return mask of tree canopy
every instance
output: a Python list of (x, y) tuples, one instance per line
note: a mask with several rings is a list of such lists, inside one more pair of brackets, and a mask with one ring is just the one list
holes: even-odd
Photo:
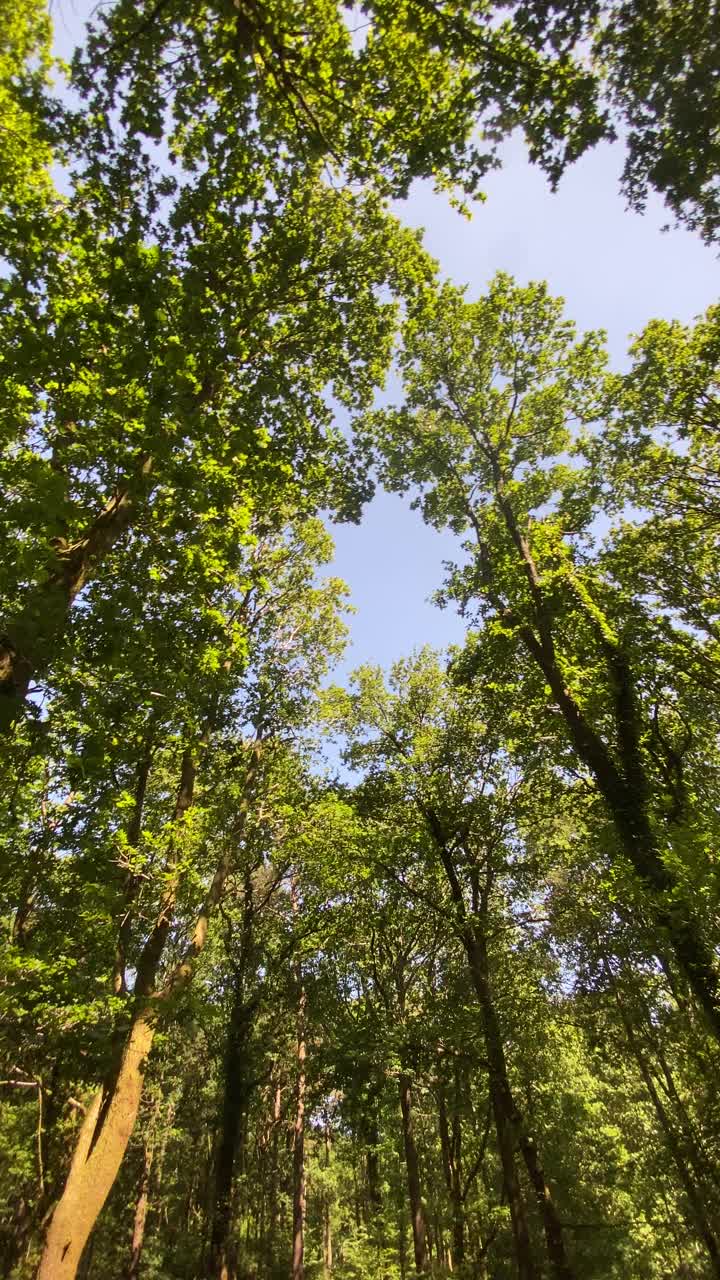
[[(638, 208), (655, 188), (676, 217), (711, 242), (718, 235), (717, 13), (685, 2), (578, 5), (431, 0), (345, 5), (287, 0), (115, 0), (95, 13), (70, 69), (53, 59), (51, 20), (42, 3), (8, 3), (0, 39), (0, 613), (0, 1259), (7, 1280), (280, 1280), (406, 1280), (411, 1274), (472, 1280), (699, 1280), (720, 1275), (720, 967), (717, 780), (720, 631), (719, 308), (689, 324), (651, 319), (615, 368), (600, 331), (579, 334), (550, 285), (497, 274), (479, 298), (449, 283), (397, 211), (415, 179), (430, 178), (459, 205), (474, 197), (515, 129), (553, 185), (586, 149), (618, 132), (626, 138), (625, 196)], [(454, 533), (458, 552), (436, 596), (465, 620), (464, 641), (442, 653), (418, 643), (388, 671), (372, 664), (333, 684), (348, 634), (348, 588), (331, 573), (330, 521), (358, 521), (377, 483), (408, 497), (430, 527)]]

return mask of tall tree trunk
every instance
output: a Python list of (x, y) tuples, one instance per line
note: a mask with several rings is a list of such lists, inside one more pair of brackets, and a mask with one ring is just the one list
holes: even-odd
[[(548, 1258), (556, 1280), (574, 1280), (574, 1272), (567, 1259), (561, 1222), (542, 1168), (534, 1141), (527, 1131), (522, 1115), (514, 1101), (508, 1075), (503, 1042), (491, 989), (485, 935), (482, 927), (475, 929), (468, 925), (465, 931), (465, 944), (472, 976), (481, 1011), (490, 1079), (490, 1090), (499, 1142), (502, 1129), (502, 1143), (508, 1147), (507, 1159), (510, 1166), (509, 1157), (519, 1146), (536, 1198), (544, 1232)], [(522, 1212), (516, 1242), (520, 1244), (525, 1267), (530, 1258), (527, 1225)], [(519, 1186), (515, 1185), (508, 1193), (509, 1197), (518, 1194)], [(536, 1274), (533, 1262), (529, 1274)], [(511, 1217), (513, 1213), (513, 1204), (510, 1198)]]
[(414, 1136), (411, 1079), (403, 1073), (399, 1079), (399, 1092), (402, 1122), (402, 1130), (407, 1179), (416, 1272), (423, 1275), (429, 1271), (429, 1263), (427, 1251), (427, 1230), (422, 1200), (418, 1154)]
[(380, 1177), (379, 1140), (380, 1142), (377, 1115), (374, 1110), (368, 1118), (366, 1134), (367, 1139), (366, 1160), (366, 1169), (368, 1192), (368, 1205), (370, 1221), (375, 1227), (381, 1226), (382, 1210), (383, 1204)]
[[(323, 1270), (324, 1280), (329, 1280), (332, 1274), (333, 1262), (332, 1217), (331, 1218), (332, 1200), (329, 1183), (326, 1183), (323, 1198)], [(325, 1169), (328, 1176), (331, 1163), (331, 1140), (329, 1122), (327, 1119), (324, 1129)]]
[(133, 1131), (142, 1094), (145, 1063), (154, 1039), (154, 1019), (139, 1012), (134, 1019), (124, 1047), (122, 1060), (108, 1091), (99, 1089), (85, 1116), (62, 1195), (51, 1218), (36, 1280), (74, 1280), (84, 1247), (113, 1185)]
[[(121, 910), (122, 914), (118, 925), (112, 979), (112, 991), (115, 996), (123, 996), (127, 993), (126, 980), (126, 966), (129, 942), (132, 934), (133, 914), (133, 907), (141, 881), (137, 874), (130, 872), (126, 875), (123, 890)], [(146, 739), (144, 751), (137, 768), (133, 807), (127, 829), (127, 843), (130, 850), (136, 853), (140, 842), (145, 802), (152, 762), (152, 739), (150, 731)]]
[(362, 1106), (360, 1117), (360, 1126), (365, 1159), (366, 1203), (366, 1219), (370, 1235), (379, 1250), (384, 1247), (383, 1231), (384, 1227), (382, 1210), (383, 1206), (380, 1171), (380, 1139), (378, 1119), (378, 1101), (380, 1088), (377, 1082), (371, 1080), (368, 1087), (366, 1101)]
[[(520, 1148), (535, 1193), (544, 1231), (547, 1255), (556, 1280), (576, 1280), (566, 1255), (562, 1226), (532, 1138), (513, 1098), (508, 1075), (502, 1036), (492, 993), (486, 938), (486, 921), (494, 874), (489, 854), (486, 859), (484, 888), (480, 889), (477, 875), (472, 887), (473, 911), (469, 914), (456, 868), (442, 824), (435, 810), (421, 803), (421, 810), (436, 844), (448, 882), (455, 911), (457, 925), (466, 953), (471, 977), (480, 1007), (488, 1064), (490, 1095), (510, 1212), (520, 1276), (534, 1277), (538, 1274), (531, 1253), (527, 1216), (515, 1166), (515, 1151)], [(474, 862), (471, 850), (466, 850), (469, 864)]]
[[(158, 991), (157, 981), (167, 938), (173, 920), (178, 884), (177, 870), (178, 850), (174, 834), (168, 859), (169, 882), (155, 924), (146, 941), (138, 962), (131, 1025), (102, 1089), (98, 1091), (84, 1119), (63, 1192), (50, 1221), (36, 1280), (74, 1280), (85, 1243), (111, 1190), (134, 1128), (143, 1088), (145, 1067), (159, 1019), (170, 995), (180, 991), (191, 979), (195, 960), (205, 945), (210, 917), (221, 899), (232, 865), (229, 845), (222, 855), (184, 953)], [(173, 823), (173, 831), (193, 803), (196, 766), (191, 751), (184, 752)], [(238, 815), (238, 835), (246, 818), (251, 790), (259, 761), (260, 743), (256, 741), (252, 747), (243, 802)]]
[(268, 1194), (268, 1223), (265, 1254), (266, 1268), (269, 1272), (273, 1267), (277, 1252), (279, 1213), (278, 1190), (278, 1155), (280, 1126), (282, 1111), (282, 1090), (279, 1080), (274, 1089), (270, 1144), (270, 1170)]
[[(645, 891), (658, 933), (650, 944), (662, 951), (669, 944), (679, 968), (702, 1011), (711, 1034), (720, 1042), (720, 977), (713, 952), (706, 941), (693, 906), (679, 884), (675, 872), (665, 863), (650, 817), (651, 784), (646, 769), (641, 745), (645, 728), (635, 680), (622, 645), (579, 581), (573, 580), (574, 591), (594, 629), (607, 668), (616, 734), (614, 755), (605, 738), (588, 719), (567, 686), (556, 651), (556, 624), (529, 542), (519, 524), (508, 496), (497, 450), (485, 436), (482, 448), (491, 462), (494, 477), (495, 500), (526, 577), (533, 611), (533, 625), (520, 625), (518, 633), (523, 644), (544, 675), (565, 722), (568, 735), (578, 756), (592, 775), (613, 820), (622, 849)], [(510, 612), (489, 583), (486, 589), (492, 604), (506, 615)]]
[[(516, 1162), (517, 1135), (516, 1128), (517, 1113), (511, 1093), (502, 1038), (491, 992), (488, 963), (483, 930), (469, 919), (464, 897), (453, 859), (449, 851), (444, 829), (435, 810), (423, 804), (421, 809), (434, 839), (447, 877), (455, 912), (480, 1010), (488, 1064), (489, 1092), (503, 1176), (503, 1183), (509, 1206), (519, 1280), (538, 1280), (538, 1271), (533, 1256), (526, 1207), (519, 1180)], [(491, 880), (491, 870), (488, 864), (488, 893)]]
[(687, 1159), (672, 1121), (657, 1090), (648, 1062), (638, 1041), (607, 958), (603, 955), (603, 966), (608, 977), (630, 1048), (637, 1063), (667, 1145), (690, 1209), (690, 1215), (708, 1253), (713, 1274), (720, 1278), (720, 1244), (706, 1209), (708, 1198), (702, 1189), (702, 1175), (697, 1166), (694, 1149), (690, 1147)]
[(400, 1205), (398, 1212), (398, 1256), (401, 1280), (406, 1280), (407, 1272), (407, 1251), (406, 1228), (404, 1205)]
[[(305, 1100), (306, 1078), (306, 1049), (305, 1032), (306, 998), (300, 961), (295, 966), (298, 1005), (297, 1006), (297, 1087), (293, 1150), (293, 1235), (292, 1258), (292, 1280), (304, 1280), (304, 1232), (306, 1205), (305, 1172)], [(293, 879), (292, 890), (293, 912), (298, 913), (297, 884)]]
[(451, 1206), (452, 1228), (452, 1260), (454, 1268), (462, 1266), (465, 1256), (465, 1232), (462, 1178), (462, 1129), (459, 1111), (460, 1091), (459, 1069), (456, 1063), (454, 1075), (454, 1101), (451, 1124), (448, 1120), (446, 1095), (443, 1087), (439, 1096), (439, 1123), (445, 1179)]
[(252, 873), (248, 867), (244, 879), (243, 919), (241, 934), (241, 951), (235, 974), (232, 1005), (226, 1043), (221, 1135), (216, 1164), (208, 1276), (215, 1280), (236, 1280), (236, 1252), (232, 1247), (233, 1203), (233, 1186), (236, 1169), (241, 1153), (243, 1134), (243, 1117), (250, 1091), (247, 1076), (247, 1044), (257, 1001), (247, 1002), (245, 998), (246, 974), (252, 942), (254, 911)]
[(144, 1146), (143, 1163), (136, 1204), (131, 1247), (131, 1255), (126, 1274), (126, 1280), (139, 1280), (141, 1261), (144, 1243), (150, 1192), (150, 1180), (154, 1155), (154, 1147), (147, 1142)]
[(236, 1280), (236, 1257), (232, 1244), (234, 1180), (241, 1154), (243, 1134), (243, 1114), (247, 1104), (248, 1092), (244, 1061), (248, 1028), (245, 1008), (240, 997), (238, 1014), (234, 1008), (228, 1035), (221, 1134), (215, 1169), (215, 1184), (208, 1270), (208, 1276), (215, 1280)]

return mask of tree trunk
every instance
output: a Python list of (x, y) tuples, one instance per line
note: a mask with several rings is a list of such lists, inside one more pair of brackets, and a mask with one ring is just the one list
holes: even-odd
[(448, 1121), (446, 1096), (442, 1087), (439, 1098), (439, 1123), (445, 1179), (451, 1206), (452, 1228), (452, 1262), (454, 1268), (462, 1266), (465, 1256), (465, 1235), (462, 1178), (462, 1129), (459, 1111), (460, 1091), (459, 1070), (456, 1065), (455, 1074), (454, 1103), (451, 1126)]
[(410, 1077), (403, 1074), (399, 1080), (399, 1092), (402, 1120), (403, 1143), (408, 1184), (408, 1190), (416, 1272), (421, 1275), (429, 1271), (429, 1262), (427, 1252), (427, 1231), (422, 1201), (418, 1155), (415, 1142), (412, 1109), (412, 1094)]
[(401, 1204), (398, 1214), (398, 1256), (401, 1280), (406, 1280), (407, 1272), (407, 1251), (406, 1228), (404, 1208)]
[[(224, 851), (185, 951), (160, 990), (156, 990), (158, 974), (173, 917), (178, 884), (176, 839), (173, 833), (168, 859), (169, 882), (155, 924), (138, 959), (133, 1013), (130, 1028), (105, 1081), (85, 1116), (64, 1188), (47, 1229), (44, 1249), (36, 1280), (74, 1280), (82, 1251), (113, 1185), (133, 1131), (142, 1094), (145, 1066), (154, 1038), (156, 1026), (168, 997), (182, 989), (191, 979), (195, 960), (206, 943), (209, 920), (222, 895), (231, 868), (230, 853)], [(196, 771), (192, 754), (186, 750), (183, 757), (180, 782), (172, 826), (176, 825), (192, 805)], [(244, 799), (237, 822), (242, 827), (248, 808), (252, 783), (258, 766), (260, 743), (255, 741), (250, 759)]]
[(665, 1109), (643, 1055), (637, 1047), (634, 1050), (640, 1071), (652, 1102), (669, 1151), (677, 1170), (679, 1181), (685, 1193), (690, 1209), (690, 1215), (707, 1250), (713, 1275), (720, 1278), (720, 1246), (711, 1226), (705, 1211), (705, 1202), (692, 1177), (671, 1121)]
[(236, 1169), (241, 1152), (243, 1129), (242, 1121), (248, 1095), (247, 1082), (244, 1077), (244, 1060), (248, 1026), (244, 1016), (246, 1012), (240, 996), (239, 1010), (234, 1008), (228, 1035), (220, 1144), (216, 1160), (214, 1202), (213, 1206), (208, 1275), (213, 1280), (236, 1280), (236, 1262), (235, 1251), (232, 1247), (233, 1208), (233, 1188)]
[(21, 614), (9, 622), (6, 634), (0, 637), (0, 736), (9, 734), (22, 714), (32, 679), (43, 674), (54, 654), (66, 628), (68, 615), (76, 598), (89, 579), (93, 565), (101, 562), (130, 524), (134, 515), (137, 492), (146, 489), (152, 469), (152, 460), (146, 457), (141, 460), (137, 475), (119, 486), (98, 515), (75, 541), (56, 550), (45, 581), (37, 588)]
[(481, 892), (476, 882), (473, 888), (473, 914), (469, 916), (460, 882), (446, 839), (444, 829), (435, 811), (426, 805), (420, 807), (437, 846), (448, 881), (471, 976), (480, 1008), (488, 1063), (489, 1089), (510, 1212), (520, 1277), (536, 1278), (537, 1270), (532, 1256), (526, 1211), (517, 1175), (515, 1152), (520, 1147), (537, 1200), (544, 1231), (547, 1254), (556, 1280), (574, 1280), (574, 1273), (567, 1259), (561, 1223), (532, 1138), (526, 1130), (522, 1116), (514, 1101), (509, 1080), (502, 1036), (493, 999), (486, 939), (485, 924), (494, 873), (489, 857), (485, 868), (485, 885)]
[[(644, 762), (641, 745), (644, 729), (635, 681), (623, 647), (590, 599), (586, 600), (579, 583), (575, 584), (577, 596), (594, 626), (608, 672), (617, 742), (614, 756), (604, 737), (589, 721), (567, 687), (555, 648), (555, 623), (532, 552), (505, 491), (499, 460), (494, 446), (486, 440), (486, 451), (491, 459), (495, 485), (495, 500), (526, 577), (533, 609), (534, 626), (520, 625), (519, 637), (542, 672), (563, 717), (569, 737), (578, 756), (591, 773), (612, 817), (623, 852), (647, 893), (648, 903), (661, 937), (652, 939), (652, 947), (670, 945), (679, 968), (703, 1013), (711, 1034), (720, 1042), (720, 978), (712, 949), (704, 938), (693, 907), (679, 886), (675, 872), (666, 865), (650, 819), (651, 785)], [(507, 613), (502, 601), (491, 598), (491, 602), (503, 613)]]
[[(508, 1200), (519, 1280), (538, 1280), (538, 1271), (533, 1258), (526, 1207), (519, 1180), (516, 1162), (516, 1113), (510, 1088), (502, 1038), (491, 993), (486, 949), (482, 929), (473, 927), (468, 918), (465, 901), (453, 860), (448, 850), (444, 830), (436, 812), (427, 806), (420, 806), (436, 844), (447, 877), (472, 980), (479, 1003), (488, 1063), (489, 1092), (502, 1170), (504, 1190)], [(490, 880), (490, 871), (488, 867), (488, 884)]]
[(136, 1205), (132, 1239), (130, 1260), (126, 1274), (126, 1280), (138, 1280), (140, 1273), (140, 1267), (144, 1242), (149, 1201), (150, 1181), (154, 1155), (154, 1147), (145, 1143), (142, 1170)]
[[(499, 1141), (502, 1128), (502, 1141), (509, 1149), (503, 1160), (503, 1170), (511, 1152), (513, 1168), (515, 1148), (519, 1146), (535, 1194), (544, 1230), (547, 1253), (555, 1280), (574, 1280), (574, 1272), (566, 1256), (562, 1227), (533, 1139), (527, 1132), (522, 1116), (514, 1101), (508, 1075), (503, 1042), (492, 995), (485, 938), (482, 928), (474, 929), (468, 926), (465, 931), (465, 944), (471, 972), (481, 1011), (490, 1079), (490, 1089)], [(515, 1242), (520, 1244), (523, 1266), (527, 1267), (530, 1257), (527, 1225), (523, 1207)], [(517, 1183), (508, 1191), (511, 1213), (513, 1217), (513, 1197), (520, 1193)], [(536, 1273), (534, 1263), (528, 1275)]]
[(279, 1081), (275, 1086), (274, 1093), (269, 1157), (271, 1162), (268, 1195), (268, 1224), (265, 1254), (266, 1268), (269, 1273), (274, 1265), (277, 1249), (279, 1214), (278, 1191), (278, 1156), (279, 1134), (282, 1109), (282, 1090)]
[(246, 973), (252, 941), (254, 910), (252, 872), (247, 868), (244, 880), (244, 902), (240, 957), (236, 969), (230, 1018), (226, 1042), (221, 1137), (216, 1161), (215, 1186), (208, 1274), (213, 1280), (236, 1280), (236, 1252), (232, 1246), (233, 1206), (233, 1186), (236, 1168), (242, 1153), (243, 1133), (243, 1117), (250, 1091), (247, 1076), (247, 1044), (256, 1005), (256, 1001), (245, 1002)]
[(306, 1208), (304, 1143), (305, 1139), (305, 1095), (306, 1081), (305, 1068), (306, 1058), (305, 1025), (306, 996), (302, 978), (301, 966), (299, 962), (296, 966), (296, 978), (298, 989), (297, 1032), (297, 1090), (293, 1150), (293, 1225), (292, 1280), (304, 1280), (304, 1229)]
[[(332, 1201), (329, 1184), (326, 1183), (323, 1200), (323, 1270), (324, 1280), (329, 1280), (332, 1274), (333, 1260), (332, 1219), (331, 1220)], [(324, 1132), (325, 1160), (325, 1169), (329, 1172), (331, 1161), (331, 1142), (329, 1122), (326, 1121)]]
[[(127, 993), (126, 978), (126, 968), (128, 949), (132, 932), (133, 914), (132, 910), (141, 880), (137, 875), (131, 872), (126, 874), (122, 897), (121, 916), (117, 929), (115, 953), (112, 978), (113, 995), (123, 996)], [(141, 836), (144, 807), (152, 762), (151, 736), (148, 732), (143, 755), (138, 763), (133, 808), (127, 829), (127, 843), (130, 850), (137, 852)]]
[(567, 1258), (562, 1226), (550, 1188), (547, 1182), (534, 1139), (526, 1130), (522, 1115), (518, 1114), (518, 1127), (519, 1145), (536, 1198), (545, 1236), (546, 1248), (552, 1271), (557, 1280), (575, 1280), (575, 1273)]
[(83, 1250), (113, 1185), (133, 1131), (142, 1093), (145, 1063), (153, 1042), (155, 1028), (152, 1018), (138, 1014), (134, 1019), (124, 1047), (122, 1060), (108, 1095), (105, 1089), (99, 1090), (85, 1116), (64, 1189), (48, 1227), (44, 1249), (37, 1273), (37, 1280), (74, 1280)]
[(694, 1224), (707, 1250), (713, 1274), (720, 1278), (720, 1245), (706, 1210), (707, 1198), (693, 1177), (689, 1165), (693, 1166), (698, 1183), (703, 1184), (696, 1164), (694, 1150), (690, 1159), (686, 1160), (681, 1143), (656, 1087), (648, 1063), (635, 1035), (632, 1023), (626, 1011), (608, 960), (603, 955), (603, 966), (608, 977), (630, 1048), (637, 1063), (666, 1142), (667, 1147), (677, 1170), (679, 1181), (685, 1193)]
[(371, 1082), (367, 1091), (367, 1100), (363, 1107), (360, 1118), (361, 1132), (365, 1155), (366, 1197), (366, 1218), (371, 1238), (378, 1249), (382, 1249), (384, 1245), (383, 1233), (384, 1229), (382, 1210), (383, 1206), (380, 1172), (380, 1159), (379, 1155), (380, 1139), (378, 1120), (378, 1103), (379, 1087), (376, 1082)]

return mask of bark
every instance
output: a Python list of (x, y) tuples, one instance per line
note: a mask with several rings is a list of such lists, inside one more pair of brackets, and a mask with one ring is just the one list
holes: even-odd
[(44, 582), (37, 586), (21, 615), (9, 621), (6, 633), (0, 636), (0, 736), (9, 734), (22, 714), (32, 680), (42, 675), (54, 657), (65, 630), (69, 613), (76, 598), (89, 579), (95, 566), (102, 561), (131, 523), (135, 515), (138, 494), (147, 489), (153, 461), (144, 456), (135, 476), (119, 486), (98, 515), (73, 542), (56, 544), (53, 559)]
[(382, 1214), (382, 1194), (380, 1181), (379, 1146), (379, 1135), (377, 1115), (373, 1112), (369, 1118), (367, 1128), (366, 1172), (367, 1178), (369, 1215), (371, 1223), (379, 1225)]
[(145, 1143), (142, 1170), (135, 1211), (130, 1260), (126, 1274), (126, 1280), (139, 1280), (142, 1255), (144, 1243), (150, 1192), (150, 1180), (154, 1155), (154, 1147)]
[[(537, 1280), (539, 1273), (533, 1258), (526, 1207), (520, 1184), (516, 1161), (518, 1114), (511, 1093), (502, 1037), (492, 997), (486, 948), (482, 928), (475, 928), (468, 915), (462, 890), (452, 858), (448, 850), (444, 829), (433, 809), (421, 804), (421, 809), (437, 846), (448, 881), (459, 930), (466, 953), (471, 977), (479, 1004), (488, 1063), (489, 1091), (506, 1196), (508, 1200), (519, 1280)], [(488, 869), (488, 891), (490, 873)]]
[(401, 1280), (406, 1280), (407, 1272), (407, 1255), (406, 1232), (406, 1224), (402, 1205), (399, 1210), (398, 1219), (398, 1255)]
[(233, 1186), (237, 1168), (242, 1161), (243, 1118), (252, 1086), (247, 1077), (247, 1045), (256, 1006), (256, 1001), (245, 1001), (246, 972), (252, 940), (254, 909), (252, 877), (248, 870), (245, 877), (241, 952), (235, 975), (232, 1006), (225, 1053), (223, 1102), (220, 1145), (217, 1153), (208, 1274), (215, 1280), (236, 1280), (237, 1262), (232, 1242), (233, 1208)]
[(83, 1250), (115, 1180), (134, 1128), (142, 1092), (145, 1065), (154, 1037), (154, 1019), (139, 1013), (134, 1019), (124, 1047), (122, 1059), (109, 1098), (103, 1089), (98, 1091), (85, 1116), (64, 1189), (48, 1227), (43, 1254), (37, 1274), (37, 1280), (74, 1280)]
[[(330, 1189), (328, 1184), (325, 1190), (323, 1201), (323, 1271), (325, 1280), (330, 1280), (333, 1267), (333, 1248), (331, 1212), (332, 1204)], [(331, 1162), (331, 1139), (329, 1123), (326, 1121), (324, 1132), (325, 1162), (325, 1169), (329, 1170)]]
[[(121, 1046), (116, 1041), (116, 1060), (112, 1062), (104, 1086), (97, 1093), (85, 1117), (63, 1191), (48, 1226), (43, 1253), (37, 1273), (37, 1280), (74, 1280), (83, 1248), (112, 1188), (133, 1131), (142, 1094), (145, 1067), (157, 1026), (169, 996), (181, 990), (191, 979), (195, 959), (205, 945), (210, 917), (222, 896), (224, 886), (231, 869), (230, 852), (223, 854), (185, 952), (162, 986), (158, 988), (157, 981), (167, 937), (172, 924), (178, 885), (176, 874), (179, 850), (173, 835), (167, 862), (169, 881), (159, 912), (138, 961), (130, 1027)], [(173, 830), (193, 803), (196, 763), (188, 750), (183, 757), (180, 780), (173, 821)], [(250, 761), (244, 802), (238, 820), (238, 835), (247, 813), (250, 793), (258, 762), (260, 746), (256, 741)]]
[[(711, 948), (707, 945), (690, 903), (679, 889), (677, 877), (665, 864), (650, 818), (651, 787), (640, 746), (643, 735), (642, 714), (630, 665), (621, 646), (607, 631), (591, 609), (586, 610), (596, 629), (609, 676), (617, 740), (616, 757), (588, 720), (566, 686), (555, 648), (555, 628), (541, 579), (529, 545), (507, 497), (497, 454), (486, 440), (483, 447), (493, 470), (496, 502), (527, 579), (535, 624), (519, 626), (520, 639), (543, 673), (563, 717), (576, 754), (591, 773), (611, 815), (625, 855), (648, 894), (649, 903), (662, 941), (669, 943), (680, 970), (697, 1000), (712, 1035), (720, 1042), (720, 979)], [(506, 614), (501, 601), (492, 601)]]
[(455, 1106), (452, 1117), (452, 1130), (448, 1120), (447, 1103), (444, 1089), (441, 1088), (439, 1099), (439, 1123), (444, 1174), (451, 1206), (452, 1228), (452, 1262), (455, 1269), (464, 1263), (465, 1249), (464, 1212), (461, 1169), (462, 1155), (462, 1134), (460, 1118), (457, 1110), (458, 1092), (456, 1087)]
[[(556, 1280), (574, 1280), (574, 1272), (566, 1256), (562, 1226), (539, 1157), (535, 1143), (514, 1100), (509, 1080), (502, 1037), (492, 994), (484, 931), (467, 928), (465, 942), (472, 977), (481, 1011), (490, 1079), (490, 1089), (499, 1145), (508, 1149), (503, 1158), (503, 1169), (514, 1167), (515, 1150), (519, 1147), (535, 1194), (544, 1231), (547, 1255)], [(536, 1275), (535, 1264), (531, 1263), (527, 1223), (522, 1207), (515, 1243), (520, 1245), (519, 1264), (532, 1267), (526, 1274)], [(513, 1200), (519, 1193), (519, 1187), (515, 1181), (509, 1188), (506, 1183), (513, 1222)]]
[(403, 1145), (407, 1175), (415, 1264), (416, 1272), (420, 1275), (429, 1272), (429, 1262), (427, 1250), (427, 1230), (422, 1200), (418, 1154), (415, 1142), (412, 1109), (412, 1091), (410, 1078), (404, 1074), (399, 1077), (399, 1092), (402, 1120)]
[(451, 1206), (452, 1226), (452, 1259), (454, 1267), (462, 1266), (465, 1259), (465, 1196), (476, 1175), (485, 1151), (487, 1140), (487, 1131), (477, 1160), (468, 1177), (467, 1186), (463, 1188), (462, 1165), (462, 1124), (460, 1111), (462, 1094), (462, 1076), (459, 1064), (455, 1062), (453, 1072), (453, 1085), (452, 1120), (448, 1121), (447, 1099), (444, 1089), (440, 1093), (439, 1117), (445, 1176)]
[(382, 1214), (383, 1202), (381, 1186), (379, 1149), (380, 1141), (378, 1118), (378, 1100), (380, 1088), (377, 1082), (371, 1080), (368, 1086), (366, 1098), (359, 1117), (359, 1123), (365, 1156), (366, 1210), (365, 1216), (371, 1236), (378, 1248), (383, 1248), (383, 1218)]
[[(305, 1096), (306, 1080), (305, 1069), (306, 1055), (305, 1032), (305, 988), (300, 984), (298, 1006), (297, 1031), (297, 1090), (293, 1148), (293, 1227), (292, 1280), (304, 1280), (304, 1232), (306, 1205), (304, 1143), (305, 1145)], [(298, 982), (302, 984), (302, 977), (298, 967)]]
[[(136, 875), (127, 874), (123, 894), (122, 916), (118, 928), (112, 980), (112, 989), (114, 995), (125, 995), (127, 990), (126, 983), (126, 965), (133, 920), (132, 909), (138, 890), (140, 881)], [(140, 841), (144, 808), (152, 761), (152, 754), (149, 737), (144, 754), (138, 765), (132, 814), (127, 829), (127, 837), (128, 845), (131, 850), (136, 850)]]
[(278, 1151), (280, 1126), (282, 1111), (282, 1090), (279, 1082), (275, 1084), (271, 1126), (270, 1157), (271, 1162), (268, 1195), (268, 1227), (266, 1241), (266, 1267), (269, 1272), (272, 1268), (276, 1254), (279, 1214), (278, 1189)]
[(559, 1280), (574, 1280), (574, 1274), (566, 1256), (562, 1226), (534, 1142), (514, 1101), (508, 1077), (503, 1041), (493, 998), (487, 949), (485, 922), (494, 873), (489, 857), (486, 863), (484, 885), (481, 890), (476, 878), (473, 887), (473, 913), (469, 916), (462, 889), (441, 821), (433, 809), (421, 803), (421, 809), (437, 847), (449, 885), (459, 931), (465, 949), (472, 980), (480, 1007), (488, 1064), (490, 1094), (506, 1191), (508, 1198), (520, 1276), (535, 1276), (537, 1272), (532, 1258), (526, 1213), (515, 1166), (515, 1151), (520, 1149), (534, 1190), (543, 1226), (547, 1253), (554, 1276)]
[[(706, 1211), (707, 1197), (701, 1188), (702, 1178), (698, 1170), (692, 1145), (690, 1146), (687, 1158), (675, 1128), (656, 1087), (649, 1065), (635, 1034), (631, 1021), (626, 1011), (607, 960), (603, 957), (603, 965), (609, 979), (627, 1039), (657, 1116), (659, 1126), (664, 1135), (667, 1147), (677, 1171), (680, 1184), (684, 1190), (690, 1210), (690, 1215), (708, 1253), (713, 1275), (720, 1277), (720, 1243)], [(691, 1170), (696, 1174), (694, 1179)]]

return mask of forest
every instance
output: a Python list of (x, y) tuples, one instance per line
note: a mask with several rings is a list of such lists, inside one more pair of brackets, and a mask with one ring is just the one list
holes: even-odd
[[(720, 8), (716, 0), (115, 0), (97, 6), (70, 64), (58, 59), (45, 0), (1, 0), (0, 30), (0, 1274), (8, 1280), (697, 1280), (720, 1276), (720, 306), (687, 323), (665, 315), (648, 321), (619, 365), (600, 330), (581, 331), (551, 285), (497, 271), (480, 297), (448, 280), (401, 213), (413, 183), (423, 179), (468, 213), (513, 135), (552, 187), (597, 143), (617, 137), (625, 149), (620, 195), (636, 211), (657, 195), (671, 220), (711, 246), (720, 240)], [(336, 674), (349, 637), (348, 588), (332, 572), (332, 526), (360, 521), (376, 488), (398, 495), (459, 549), (435, 585), (437, 604), (461, 616), (463, 643), (434, 649), (423, 634), (400, 660)]]

